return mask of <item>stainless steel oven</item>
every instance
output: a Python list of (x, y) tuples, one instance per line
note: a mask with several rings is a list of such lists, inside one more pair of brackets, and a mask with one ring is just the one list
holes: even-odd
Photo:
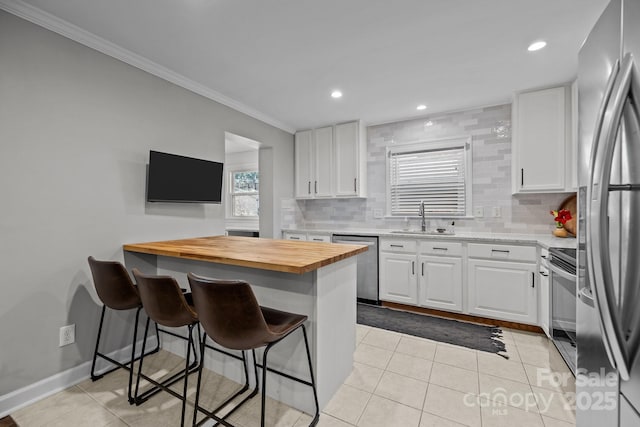
[(551, 337), (558, 350), (571, 370), (575, 375), (576, 369), (576, 318), (577, 296), (576, 257), (576, 249), (566, 248), (549, 248), (549, 263), (548, 261), (551, 305), (551, 322), (550, 331)]

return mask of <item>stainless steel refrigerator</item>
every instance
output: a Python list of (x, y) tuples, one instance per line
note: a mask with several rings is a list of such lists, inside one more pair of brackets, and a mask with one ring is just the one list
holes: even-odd
[(579, 197), (577, 337), (577, 367), (576, 385), (577, 427), (611, 426), (640, 427), (640, 361), (637, 355), (640, 344), (640, 134), (639, 130), (640, 70), (640, 0), (613, 0), (607, 7), (583, 45), (579, 55), (578, 87), (579, 109), (579, 144), (578, 149)]

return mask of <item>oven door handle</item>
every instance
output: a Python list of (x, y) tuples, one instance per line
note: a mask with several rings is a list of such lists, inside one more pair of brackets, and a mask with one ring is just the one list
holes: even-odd
[(579, 293), (579, 297), (583, 302), (591, 307), (595, 307), (594, 297), (591, 293), (590, 289), (586, 287), (584, 287), (580, 289)]
[(555, 274), (567, 280), (571, 281), (575, 283), (577, 278), (575, 274), (572, 274), (556, 266), (551, 263), (549, 263), (548, 268)]

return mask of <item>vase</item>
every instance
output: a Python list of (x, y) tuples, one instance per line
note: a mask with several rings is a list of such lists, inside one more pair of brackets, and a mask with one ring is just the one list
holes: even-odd
[(569, 234), (567, 230), (562, 227), (561, 227), (554, 229), (554, 230), (552, 234), (557, 237), (565, 238), (568, 237)]

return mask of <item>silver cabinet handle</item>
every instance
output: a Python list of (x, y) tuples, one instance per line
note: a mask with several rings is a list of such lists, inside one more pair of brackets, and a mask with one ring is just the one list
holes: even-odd
[(426, 263), (422, 262), (421, 265), (421, 275), (424, 276), (424, 264)]
[(390, 247), (404, 248), (404, 245), (390, 244)]
[(308, 181), (308, 194), (311, 194), (311, 181)]
[(314, 191), (316, 195), (318, 192), (318, 184), (317, 186), (318, 182), (316, 181), (314, 181)]
[(412, 275), (415, 275), (415, 261), (412, 261)]
[(448, 248), (440, 247), (434, 247), (431, 249), (435, 250), (439, 250), (446, 251), (448, 250)]
[(510, 252), (509, 250), (505, 250), (491, 249), (492, 253), (502, 253), (509, 254)]
[(354, 178), (354, 192), (357, 192), (357, 178)]
[(549, 274), (543, 271), (538, 272), (544, 277), (548, 277), (549, 275)]
[(314, 238), (311, 240), (316, 241), (323, 242), (323, 239), (319, 238)]
[(596, 306), (604, 333), (603, 340), (612, 365), (615, 366), (623, 380), (629, 380), (630, 357), (617, 305), (613, 284), (607, 222), (608, 222), (608, 204), (609, 196), (608, 189), (616, 139), (620, 125), (631, 82), (633, 64), (631, 56), (627, 53), (623, 60), (609, 96), (602, 99), (605, 104), (604, 113), (599, 120), (601, 124), (600, 131), (595, 133), (592, 163), (593, 167), (587, 190), (587, 258), (590, 281), (594, 285)]

